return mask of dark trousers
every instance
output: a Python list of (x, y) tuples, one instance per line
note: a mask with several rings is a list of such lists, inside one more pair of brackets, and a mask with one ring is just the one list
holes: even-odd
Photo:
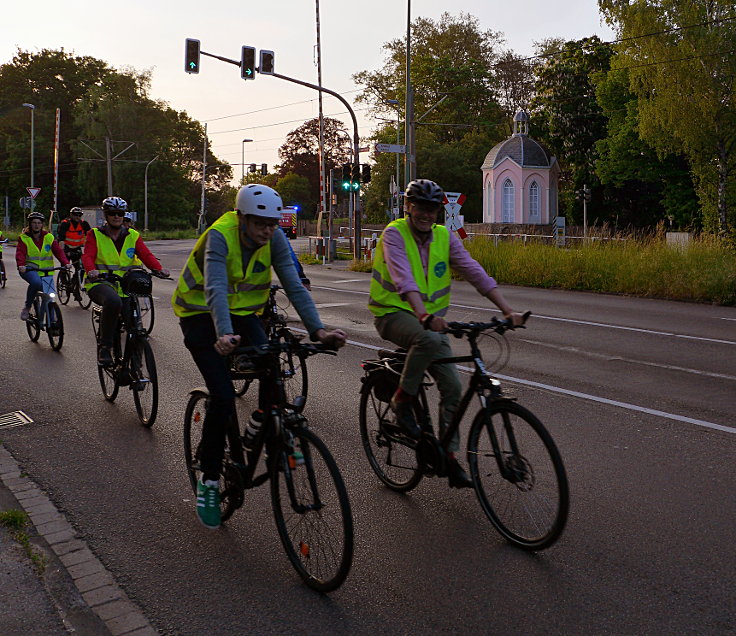
[[(210, 313), (181, 318), (180, 324), (184, 337), (184, 344), (191, 354), (205, 381), (210, 397), (203, 425), (200, 460), (204, 479), (217, 480), (220, 474), (224, 453), (227, 423), (235, 412), (235, 395), (230, 374), (228, 357), (220, 355), (214, 348), (217, 336)], [(267, 340), (261, 321), (256, 315), (240, 316), (231, 314), (231, 319), (235, 333), (241, 336), (241, 346), (266, 344)], [(265, 382), (259, 382), (259, 408), (269, 408), (268, 400), (269, 392)]]
[(92, 301), (103, 308), (100, 321), (99, 344), (109, 348), (113, 346), (113, 340), (115, 336), (118, 318), (125, 307), (125, 312), (124, 316), (127, 316), (129, 304), (129, 299), (120, 297), (117, 291), (110, 285), (106, 283), (101, 283), (93, 286), (89, 291), (89, 295)]

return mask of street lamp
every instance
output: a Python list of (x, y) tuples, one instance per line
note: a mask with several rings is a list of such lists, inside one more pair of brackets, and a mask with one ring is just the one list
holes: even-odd
[[(393, 99), (388, 100), (384, 100), (384, 104), (395, 106), (397, 114), (397, 129), (396, 134), (397, 138), (396, 143), (398, 146), (400, 143), (399, 129), (400, 127), (400, 112), (398, 108), (400, 104), (399, 100)], [(396, 179), (395, 183), (396, 193), (398, 195), (399, 182), (399, 154), (397, 151), (396, 156)], [(397, 197), (398, 202), (398, 196)]]
[(247, 142), (251, 142), (254, 140), (250, 139), (243, 139), (241, 145), (241, 185), (243, 185), (244, 181), (244, 144)]
[(151, 164), (152, 163), (157, 160), (159, 155), (157, 155), (146, 164), (144, 178), (144, 231), (148, 232), (148, 183), (147, 181), (148, 169)]
[(30, 187), (33, 188), (34, 186), (34, 121), (35, 105), (28, 103), (23, 103), (22, 106), (31, 109), (31, 182)]

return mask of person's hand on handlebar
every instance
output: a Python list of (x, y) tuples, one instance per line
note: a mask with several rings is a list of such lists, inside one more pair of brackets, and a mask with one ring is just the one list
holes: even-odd
[(228, 355), (236, 349), (241, 340), (241, 336), (232, 334), (225, 334), (217, 339), (214, 345), (215, 350), (221, 355)]
[(315, 332), (314, 337), (326, 346), (336, 349), (340, 348), (346, 344), (347, 335), (342, 329), (337, 329), (328, 332), (324, 329), (320, 329)]
[(155, 270), (153, 273), (157, 276), (161, 278), (169, 278), (170, 276), (170, 271), (167, 269), (163, 269), (163, 268), (159, 270)]
[(424, 320), (421, 320), (423, 327), (427, 330), (438, 332), (445, 332), (448, 328), (448, 324), (446, 320), (442, 317), (431, 314), (427, 314), (424, 318)]
[(507, 314), (504, 314), (504, 318), (512, 322), (513, 327), (523, 326), (528, 316), (526, 313), (512, 312)]
[(73, 271), (74, 267), (72, 263), (68, 263), (63, 267), (69, 272)]

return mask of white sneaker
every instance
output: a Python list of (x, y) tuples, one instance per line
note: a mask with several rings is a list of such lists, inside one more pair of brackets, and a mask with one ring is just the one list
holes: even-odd
[(29, 317), (29, 309), (25, 307), (21, 311), (20, 315), (20, 319), (23, 321), (27, 321)]

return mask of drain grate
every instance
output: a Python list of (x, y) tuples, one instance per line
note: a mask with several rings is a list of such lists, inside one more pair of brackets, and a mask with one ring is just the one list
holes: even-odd
[(0, 428), (8, 428), (28, 424), (34, 421), (22, 411), (16, 411), (0, 415)]

